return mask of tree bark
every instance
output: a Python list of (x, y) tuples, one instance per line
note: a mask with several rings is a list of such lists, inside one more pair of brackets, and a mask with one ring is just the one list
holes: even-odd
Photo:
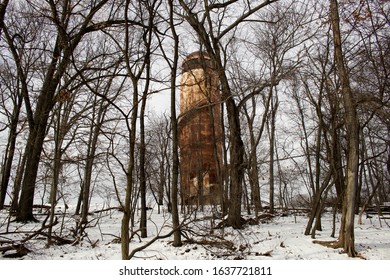
[(144, 118), (146, 102), (146, 93), (145, 91), (142, 100), (140, 114), (140, 153), (139, 157), (140, 171), (140, 188), (141, 210), (141, 216), (140, 223), (141, 237), (143, 238), (147, 237), (147, 226), (146, 191), (146, 180), (145, 159), (146, 155), (145, 132), (145, 125)]
[(342, 222), (339, 240), (340, 244), (348, 255), (352, 257), (356, 256), (355, 246), (354, 225), (354, 217), (355, 210), (356, 192), (358, 185), (358, 167), (359, 145), (359, 128), (357, 116), (355, 100), (351, 89), (347, 70), (345, 65), (341, 41), (340, 21), (339, 17), (338, 4), (338, 0), (330, 0), (330, 9), (331, 23), (333, 32), (334, 50), (338, 73), (340, 79), (343, 98), (343, 103), (345, 111), (345, 122), (347, 133), (347, 159), (346, 182), (346, 186), (344, 195), (342, 217)]
[[(51, 64), (46, 75), (46, 79), (43, 85), (41, 93), (40, 93), (36, 107), (36, 111), (34, 115), (34, 125), (30, 131), (26, 146), (26, 156), (27, 154), (24, 178), (22, 184), (22, 189), (17, 216), (17, 220), (22, 222), (33, 221), (35, 220), (32, 210), (35, 190), (35, 184), (37, 176), (41, 153), (43, 149), (43, 144), (46, 132), (46, 129), (50, 112), (54, 102), (54, 95), (59, 81), (59, 77), (54, 78), (54, 73), (56, 68), (58, 56), (55, 54)], [(59, 43), (57, 40), (57, 47)]]
[(140, 222), (141, 236), (143, 238), (147, 237), (147, 217), (146, 194), (146, 166), (145, 168), (146, 160), (146, 154), (145, 131), (145, 114), (147, 98), (150, 83), (151, 73), (151, 63), (150, 59), (151, 53), (151, 44), (153, 32), (152, 31), (154, 27), (155, 2), (152, 1), (150, 6), (147, 6), (147, 10), (149, 18), (148, 21), (148, 29), (144, 32), (147, 32), (143, 37), (146, 52), (144, 62), (145, 67), (146, 71), (145, 78), (145, 87), (143, 91), (142, 98), (140, 114), (140, 156), (139, 160), (140, 168), (140, 186), (141, 208), (141, 218)]
[(3, 0), (0, 4), (0, 36), (4, 25), (4, 20), (6, 12), (7, 6), (9, 2), (9, 0)]
[(228, 225), (238, 229), (242, 228), (241, 211), (241, 201), (243, 188), (242, 185), (244, 177), (244, 145), (241, 136), (239, 113), (236, 105), (231, 95), (226, 78), (225, 83), (225, 94), (223, 94), (223, 99), (226, 100), (226, 104), (230, 131), (230, 141), (231, 145), (230, 154), (230, 202), (228, 213)]
[(171, 102), (170, 106), (171, 112), (172, 141), (172, 189), (171, 193), (172, 211), (172, 220), (174, 233), (174, 237), (173, 246), (177, 247), (182, 245), (181, 237), (181, 233), (179, 228), (180, 224), (179, 218), (178, 203), (178, 195), (179, 175), (178, 134), (178, 129), (176, 111), (176, 76), (177, 72), (178, 58), (179, 38), (176, 32), (174, 22), (174, 7), (173, 0), (169, 0), (169, 11), (170, 15), (169, 19), (170, 25), (171, 30), (174, 41), (174, 46), (173, 48), (174, 56), (171, 67), (171, 75), (170, 79), (171, 83)]
[(4, 158), (1, 175), (1, 181), (0, 190), (1, 188), (0, 197), (0, 209), (3, 209), (6, 197), (8, 187), (12, 169), (12, 165), (15, 152), (17, 132), (17, 126), (18, 124), (20, 111), (22, 103), (22, 99), (21, 95), (16, 97), (17, 100), (12, 113), (10, 126), (9, 131), (8, 141), (6, 149), (4, 153), (5, 158)]
[(256, 105), (255, 96), (251, 96), (252, 106), (252, 111), (249, 115), (248, 109), (245, 102), (241, 107), (243, 110), (246, 117), (247, 122), (250, 141), (250, 146), (247, 154), (248, 166), (248, 177), (251, 190), (251, 197), (254, 207), (256, 219), (258, 217), (259, 213), (262, 209), (260, 190), (259, 177), (259, 173), (257, 151), (257, 143), (254, 131), (254, 126), (253, 126), (256, 114)]
[(26, 160), (26, 155), (25, 153), (19, 157), (19, 162), (15, 177), (13, 193), (12, 197), (11, 210), (12, 213), (17, 213), (17, 211), (19, 204), (18, 205), (20, 191), (21, 187), (22, 180), (24, 172)]
[(97, 114), (93, 113), (93, 124), (91, 124), (86, 157), (86, 162), (84, 172), (84, 176), (82, 190), (82, 198), (81, 219), (80, 224), (84, 225), (88, 223), (89, 206), (90, 194), (91, 192), (92, 174), (94, 164), (98, 139), (101, 132), (101, 128), (103, 124), (107, 110), (108, 105), (102, 100), (97, 100), (96, 95), (94, 102), (96, 103), (100, 102), (100, 104), (95, 106), (99, 106)]
[(278, 105), (277, 95), (275, 102), (273, 97), (271, 101), (271, 106), (270, 117), (268, 121), (270, 126), (269, 131), (268, 129), (269, 135), (270, 153), (269, 174), (269, 183), (270, 187), (269, 200), (269, 210), (272, 215), (274, 212), (274, 204), (275, 182), (274, 170), (275, 154), (275, 130), (276, 114), (278, 106)]
[(122, 259), (125, 260), (129, 259), (130, 228), (130, 220), (133, 210), (131, 204), (134, 185), (134, 180), (133, 176), (135, 165), (135, 152), (136, 132), (137, 126), (136, 126), (138, 114), (138, 79), (133, 73), (130, 64), (130, 60), (129, 56), (130, 50), (129, 42), (130, 38), (130, 29), (129, 12), (130, 0), (126, 0), (125, 9), (125, 42), (124, 55), (126, 60), (127, 74), (131, 77), (133, 89), (133, 99), (131, 121), (129, 135), (129, 159), (126, 177), (127, 187), (126, 185), (125, 203), (123, 211), (123, 215), (121, 225), (121, 247)]

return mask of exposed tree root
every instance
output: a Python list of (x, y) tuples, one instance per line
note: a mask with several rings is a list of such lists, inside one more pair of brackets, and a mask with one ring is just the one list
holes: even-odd
[[(245, 219), (244, 217), (241, 217), (241, 224), (242, 226), (249, 225), (257, 225), (261, 223), (267, 223), (271, 221), (275, 216), (275, 215), (269, 213), (265, 213), (265, 214), (260, 215), (256, 218), (249, 218)], [(226, 219), (223, 219), (221, 222), (216, 225), (214, 229), (219, 229), (232, 226), (233, 225), (230, 225)]]
[(257, 252), (256, 251), (255, 256), (263, 256), (272, 257), (272, 254), (273, 250), (271, 250), (261, 253)]
[(342, 248), (344, 253), (348, 254), (349, 257), (354, 257), (366, 260), (366, 257), (365, 257), (359, 253), (355, 252), (353, 252), (353, 254), (346, 252), (345, 251), (342, 244), (339, 240), (329, 241), (325, 241), (313, 240), (314, 245), (315, 244), (318, 244), (326, 247), (334, 249), (338, 249)]
[(185, 241), (182, 243), (195, 244), (205, 246), (216, 247), (221, 249), (234, 250), (235, 250), (235, 247), (233, 242), (228, 240), (209, 240), (205, 239), (197, 240), (193, 239), (189, 239)]
[(314, 244), (318, 244), (329, 248), (336, 249), (343, 248), (343, 247), (340, 241), (336, 240), (332, 241), (324, 241), (314, 240), (313, 242)]
[[(4, 258), (20, 258), (26, 255), (30, 252), (32, 252), (23, 244), (11, 244), (13, 245), (2, 247), (0, 247), (0, 251), (3, 255)], [(6, 253), (9, 251), (16, 251), (13, 253)]]

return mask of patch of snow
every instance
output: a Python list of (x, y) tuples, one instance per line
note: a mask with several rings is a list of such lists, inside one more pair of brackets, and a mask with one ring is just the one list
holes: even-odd
[[(306, 215), (278, 215), (267, 222), (256, 225), (246, 225), (241, 231), (230, 228), (211, 229), (212, 220), (203, 218), (201, 214), (197, 213), (197, 221), (189, 220), (182, 247), (172, 247), (172, 237), (158, 240), (148, 247), (135, 255), (134, 260), (230, 260), (236, 259), (253, 260), (346, 260), (351, 259), (340, 249), (332, 249), (313, 243), (313, 239), (309, 236), (305, 236), (304, 232), (308, 219)], [(25, 260), (121, 260), (121, 246), (119, 242), (121, 226), (122, 213), (115, 209), (94, 214), (90, 216), (91, 227), (86, 228), (85, 233), (76, 244), (72, 244), (47, 246), (47, 241), (44, 235), (38, 235), (24, 243), (29, 253), (21, 258)], [(370, 260), (390, 260), (390, 226), (374, 217), (369, 219), (365, 218), (362, 225), (355, 224), (355, 239), (356, 249), (362, 258)], [(148, 238), (141, 238), (136, 234), (130, 242), (130, 251), (145, 244), (158, 234), (163, 235), (171, 230), (171, 217), (165, 210), (161, 215), (154, 210), (148, 212), (149, 216), (148, 225)], [(0, 214), (0, 240), (21, 240), (36, 230), (40, 229), (42, 223), (31, 223), (25, 224), (10, 222), (7, 211), (3, 210)], [(59, 217), (54, 232), (57, 236), (70, 236), (76, 224), (75, 217), (68, 215)], [(332, 229), (332, 218), (330, 214), (325, 213), (322, 220), (323, 230), (316, 233), (316, 240), (334, 240), (330, 236)], [(0, 260), (5, 259), (5, 255), (0, 254)], [(43, 222), (44, 216), (36, 216)], [(0, 243), (0, 248), (7, 245)], [(136, 214), (135, 221), (140, 219)], [(213, 224), (219, 224), (216, 219)]]

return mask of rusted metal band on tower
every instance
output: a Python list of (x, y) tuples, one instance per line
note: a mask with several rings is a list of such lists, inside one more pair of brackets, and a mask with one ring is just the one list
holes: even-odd
[(211, 69), (215, 69), (210, 57), (207, 53), (203, 52), (194, 52), (187, 56), (183, 63), (182, 68), (182, 72), (186, 72), (190, 71), (194, 69), (205, 69), (203, 70)]

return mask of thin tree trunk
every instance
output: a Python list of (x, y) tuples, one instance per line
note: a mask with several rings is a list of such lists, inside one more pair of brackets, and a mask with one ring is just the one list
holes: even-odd
[(180, 228), (179, 227), (180, 223), (179, 219), (178, 202), (179, 169), (178, 140), (178, 129), (176, 111), (176, 76), (177, 72), (178, 58), (179, 38), (176, 32), (174, 22), (174, 10), (173, 1), (171, 0), (169, 1), (170, 25), (171, 30), (174, 40), (174, 56), (171, 68), (171, 105), (171, 115), (172, 137), (172, 189), (171, 193), (172, 211), (172, 220), (174, 232), (174, 237), (173, 246), (177, 247), (182, 245)]
[[(80, 170), (79, 172), (80, 186), (80, 190), (76, 206), (75, 211), (75, 215), (80, 215), (81, 205), (82, 207), (83, 195), (83, 190), (84, 182), (80, 173)], [(79, 167), (78, 168), (79, 170)]]
[[(316, 144), (315, 168), (315, 191), (316, 193), (320, 191), (320, 182), (321, 168), (320, 164), (321, 148), (321, 144), (323, 125), (323, 121), (321, 113), (321, 110), (319, 109), (319, 124), (317, 129)], [(321, 216), (322, 208), (321, 211), (317, 213), (317, 219), (316, 226), (317, 224), (316, 230), (322, 230)], [(319, 107), (321, 106), (321, 101), (319, 101)]]
[(262, 206), (261, 201), (259, 179), (258, 161), (257, 154), (257, 145), (256, 138), (254, 134), (253, 124), (256, 114), (256, 107), (255, 96), (252, 96), (251, 100), (252, 102), (252, 113), (249, 115), (245, 102), (242, 107), (244, 111), (247, 120), (250, 139), (250, 151), (248, 151), (248, 170), (249, 182), (251, 189), (251, 194), (252, 202), (254, 206), (256, 219), (258, 216), (260, 211), (262, 211)]
[(140, 171), (140, 188), (141, 210), (141, 218), (140, 223), (141, 235), (142, 239), (147, 237), (147, 220), (146, 197), (146, 181), (145, 158), (146, 154), (145, 133), (145, 127), (144, 118), (146, 103), (146, 94), (147, 90), (145, 90), (144, 95), (142, 99), (140, 114), (140, 153), (139, 157)]
[(54, 153), (52, 183), (50, 195), (50, 214), (48, 231), (47, 240), (48, 245), (52, 245), (52, 232), (55, 214), (55, 207), (57, 203), (57, 197), (59, 177), (61, 165), (61, 159), (62, 155), (61, 150), (63, 140), (61, 128), (61, 110), (62, 106), (61, 103), (58, 109), (57, 107), (56, 121), (54, 122), (56, 125), (54, 129), (54, 134), (55, 142)]
[[(210, 123), (210, 127), (212, 132), (213, 146), (213, 155), (216, 165), (216, 175), (218, 179), (217, 185), (218, 183), (217, 196), (219, 197), (214, 197), (212, 201), (216, 204), (222, 204), (223, 196), (223, 185), (224, 181), (222, 177), (222, 152), (223, 154), (222, 147), (222, 143), (224, 138), (222, 138), (222, 128), (221, 119), (216, 119), (215, 116), (214, 111), (219, 109), (219, 113), (221, 108), (215, 106), (221, 106), (217, 103), (209, 107)], [(218, 130), (218, 136), (221, 138), (217, 138), (217, 128)]]
[(343, 102), (345, 109), (345, 122), (347, 133), (347, 161), (346, 182), (346, 186), (343, 203), (343, 211), (342, 226), (340, 230), (340, 244), (348, 255), (352, 257), (356, 256), (355, 246), (354, 225), (354, 219), (356, 195), (358, 180), (359, 135), (359, 128), (356, 110), (356, 104), (350, 87), (348, 74), (345, 65), (341, 42), (340, 22), (338, 8), (338, 4), (337, 0), (330, 0), (331, 5), (330, 6), (331, 21), (333, 32), (334, 49), (337, 68), (340, 80), (343, 97)]
[(223, 154), (223, 167), (221, 170), (221, 175), (223, 183), (222, 185), (223, 187), (221, 191), (222, 191), (222, 200), (221, 205), (223, 217), (227, 214), (229, 197), (229, 178), (228, 169), (229, 171), (228, 162), (228, 151), (225, 139), (227, 138), (226, 137), (225, 121), (224, 112), (224, 108), (225, 108), (223, 104), (221, 104), (221, 115), (222, 139), (224, 139), (224, 140), (222, 144)]
[[(333, 178), (338, 202), (341, 205), (343, 197), (342, 195), (344, 191), (344, 176), (342, 159), (341, 150), (341, 143), (339, 130), (341, 126), (339, 122), (341, 122), (337, 116), (340, 110), (340, 102), (337, 95), (333, 90), (326, 78), (325, 83), (325, 88), (327, 100), (329, 102), (330, 110), (329, 129), (323, 126), (324, 139), (329, 160), (330, 164), (330, 169), (332, 173)], [(340, 205), (336, 205), (338, 209), (340, 209)], [(329, 137), (325, 136), (329, 133)]]
[(274, 161), (275, 155), (274, 151), (275, 147), (275, 128), (276, 114), (278, 106), (278, 102), (276, 98), (276, 103), (273, 99), (271, 102), (270, 122), (269, 136), (270, 152), (269, 174), (269, 183), (270, 187), (269, 200), (269, 210), (272, 215), (274, 212), (274, 198), (275, 188), (274, 167)]
[(121, 245), (122, 259), (126, 261), (129, 257), (130, 228), (130, 219), (132, 215), (132, 207), (131, 203), (134, 186), (134, 180), (133, 176), (135, 164), (135, 152), (136, 130), (136, 124), (138, 113), (138, 96), (137, 85), (133, 82), (134, 89), (133, 96), (133, 104), (131, 120), (131, 131), (129, 131), (129, 139), (130, 143), (129, 152), (129, 160), (126, 177), (127, 184), (126, 188), (125, 201), (121, 226)]
[[(80, 225), (84, 225), (88, 223), (89, 204), (92, 175), (93, 167), (95, 159), (97, 144), (98, 140), (104, 120), (108, 105), (102, 100), (101, 99), (96, 118), (91, 121), (96, 124), (91, 126), (86, 157), (86, 164), (84, 172), (84, 177), (83, 181), (84, 183), (82, 189), (83, 194), (82, 197), (82, 201), (81, 218)], [(95, 103), (98, 102), (95, 95)]]
[[(134, 193), (134, 187), (136, 184), (134, 173), (136, 161), (135, 156), (138, 109), (138, 104), (139, 86), (138, 88), (139, 77), (133, 73), (131, 62), (129, 55), (131, 52), (130, 46), (131, 34), (131, 25), (129, 17), (130, 6), (131, 0), (126, 0), (124, 8), (125, 10), (125, 39), (124, 55), (126, 64), (127, 72), (131, 79), (133, 89), (132, 110), (129, 129), (129, 160), (127, 168), (126, 178), (127, 186), (126, 184), (125, 202), (123, 210), (123, 215), (121, 225), (121, 249), (122, 259), (125, 260), (129, 259), (130, 230), (133, 226), (133, 217), (134, 213), (133, 208), (132, 201)], [(130, 229), (130, 219), (132, 224)]]
[(4, 153), (5, 157), (3, 162), (0, 190), (1, 188), (0, 197), (0, 209), (3, 209), (4, 205), (10, 178), (12, 169), (12, 165), (15, 152), (17, 132), (17, 126), (18, 124), (20, 111), (22, 103), (22, 97), (18, 96), (11, 118), (11, 121), (9, 131), (8, 141), (6, 149)]
[[(264, 110), (262, 119), (260, 125), (259, 131), (257, 136), (255, 139), (253, 132), (252, 125), (250, 126), (251, 134), (251, 149), (249, 155), (250, 172), (251, 176), (251, 180), (253, 180), (255, 185), (254, 186), (255, 189), (253, 193), (254, 199), (260, 200), (260, 188), (258, 180), (258, 175), (257, 156), (256, 154), (258, 145), (259, 145), (265, 127), (269, 116), (269, 111), (271, 107), (271, 103), (273, 96), (273, 87), (271, 86), (268, 93), (267, 99), (264, 98), (263, 103), (264, 101)], [(258, 212), (262, 210), (261, 201), (255, 201), (255, 208)], [(255, 107), (254, 94), (251, 98), (253, 107)], [(251, 117), (254, 118), (254, 115)]]
[(145, 56), (144, 63), (146, 69), (145, 82), (145, 87), (143, 91), (140, 114), (140, 155), (139, 159), (140, 169), (140, 186), (141, 208), (141, 219), (140, 223), (141, 235), (143, 238), (147, 237), (147, 222), (146, 189), (146, 171), (145, 167), (146, 155), (145, 130), (145, 112), (146, 108), (147, 96), (149, 90), (151, 70), (151, 63), (150, 59), (151, 53), (151, 43), (153, 34), (152, 30), (154, 27), (154, 5), (154, 1), (152, 5), (147, 7), (149, 16), (148, 25), (149, 26), (147, 31), (148, 33), (143, 36), (146, 52)]
[(307, 164), (309, 175), (310, 188), (312, 191), (313, 196), (309, 198), (313, 203), (313, 199), (316, 195), (313, 172), (311, 155), (310, 150), (310, 146), (308, 134), (306, 126), (306, 122), (304, 109), (302, 104), (301, 97), (296, 94), (294, 94), (294, 98), (298, 108), (301, 128), (303, 135), (301, 142), (304, 142), (304, 147), (305, 155), (307, 162)]
[[(305, 230), (305, 235), (309, 235), (312, 229), (312, 225), (315, 219), (317, 219), (318, 220), (322, 209), (321, 208), (321, 204), (322, 194), (327, 191), (327, 189), (331, 187), (329, 183), (331, 179), (331, 173), (329, 173), (326, 177), (321, 187), (316, 193), (313, 200), (311, 212), (308, 223)], [(319, 228), (314, 227), (313, 232)]]
[(11, 211), (13, 213), (17, 213), (17, 210), (19, 205), (18, 203), (21, 186), (22, 181), (25, 167), (26, 159), (26, 155), (24, 152), (24, 154), (20, 156), (19, 161), (18, 167), (16, 172), (14, 186), (12, 198)]

